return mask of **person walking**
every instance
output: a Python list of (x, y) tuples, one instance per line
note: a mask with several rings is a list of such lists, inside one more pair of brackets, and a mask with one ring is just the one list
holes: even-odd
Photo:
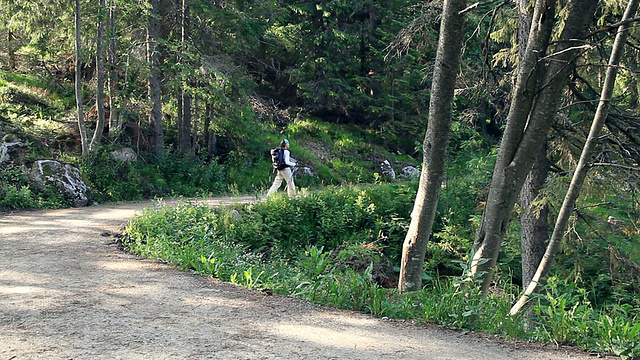
[[(298, 166), (297, 165), (296, 161), (290, 157), (289, 142), (288, 138), (281, 141), (278, 151), (283, 151), (282, 161), (276, 165), (277, 172), (273, 183), (267, 193), (267, 197), (276, 192), (280, 187), (283, 180), (286, 182), (286, 190), (289, 198), (293, 198), (296, 194), (296, 190), (292, 174), (292, 167)], [(277, 160), (277, 153), (276, 158)]]

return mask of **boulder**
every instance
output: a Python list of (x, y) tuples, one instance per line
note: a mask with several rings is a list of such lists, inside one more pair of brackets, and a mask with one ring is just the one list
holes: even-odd
[(303, 176), (312, 177), (316, 177), (316, 176), (312, 169), (308, 167), (304, 166), (303, 167), (299, 167), (295, 168), (296, 177), (297, 176)]
[(114, 150), (112, 154), (114, 158), (117, 162), (132, 163), (137, 161), (137, 157), (138, 157), (136, 153), (133, 149), (127, 147), (122, 149)]
[(26, 152), (24, 145), (20, 139), (12, 135), (5, 135), (0, 144), (0, 164), (5, 162), (9, 162), (20, 163)]
[(242, 220), (242, 216), (240, 214), (238, 210), (234, 209), (232, 209), (230, 214), (231, 216), (231, 220), (235, 222), (238, 222)]
[(384, 177), (387, 177), (392, 179), (396, 179), (396, 175), (394, 169), (393, 169), (389, 160), (385, 160), (381, 163), (380, 168), (380, 175)]
[(419, 178), (421, 174), (420, 170), (415, 167), (411, 166), (404, 166), (401, 171), (401, 175), (406, 178), (413, 179), (417, 179)]
[(67, 199), (71, 200), (74, 207), (86, 206), (89, 201), (89, 196), (90, 188), (83, 180), (79, 169), (70, 165), (61, 163), (54, 160), (37, 160), (33, 165), (30, 174), (30, 178), (38, 187), (42, 188), (50, 186), (56, 189), (64, 195)]

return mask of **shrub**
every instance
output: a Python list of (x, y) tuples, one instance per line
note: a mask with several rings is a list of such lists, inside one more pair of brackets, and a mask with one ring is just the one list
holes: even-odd
[[(573, 283), (551, 277), (541, 293), (533, 297), (533, 319), (524, 319), (525, 315), (507, 316), (518, 290), (511, 284), (498, 279), (495, 290), (482, 297), (477, 285), (459, 277), (426, 277), (425, 289), (410, 293), (400, 293), (394, 288), (382, 288), (376, 274), (384, 253), (399, 252), (415, 190), (413, 185), (384, 184), (368, 186), (347, 186), (306, 194), (290, 201), (283, 194), (255, 204), (216, 208), (185, 203), (175, 207), (157, 207), (145, 210), (142, 215), (130, 222), (123, 243), (127, 249), (140, 255), (163, 259), (183, 268), (218, 277), (223, 280), (255, 288), (267, 288), (282, 294), (296, 296), (332, 306), (368, 312), (374, 315), (414, 319), (469, 331), (479, 331), (502, 334), (510, 338), (527, 338), (532, 340), (576, 345), (588, 350), (615, 353), (623, 359), (639, 358), (637, 310), (628, 305), (617, 305), (596, 309), (589, 300), (590, 294)], [(525, 321), (533, 325), (529, 331), (524, 328)]]
[(50, 188), (40, 189), (31, 187), (28, 176), (16, 165), (10, 164), (0, 170), (0, 209), (9, 209), (13, 210), (39, 208), (57, 208), (69, 206), (69, 201), (64, 199), (64, 196), (55, 190)]
[(199, 159), (188, 160), (173, 153), (169, 153), (159, 161), (146, 163), (141, 161), (134, 163), (117, 162), (113, 158), (109, 149), (104, 149), (86, 161), (82, 162), (80, 166), (87, 181), (94, 190), (99, 201), (112, 201), (137, 200), (156, 197), (175, 196), (196, 197), (224, 193), (227, 189), (222, 167), (215, 162), (207, 163)]

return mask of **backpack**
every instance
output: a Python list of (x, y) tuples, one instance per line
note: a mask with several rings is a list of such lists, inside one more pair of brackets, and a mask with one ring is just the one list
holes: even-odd
[(284, 148), (278, 147), (279, 148), (272, 149), (270, 153), (271, 153), (272, 163), (274, 169), (281, 170), (289, 166), (285, 163), (285, 159)]

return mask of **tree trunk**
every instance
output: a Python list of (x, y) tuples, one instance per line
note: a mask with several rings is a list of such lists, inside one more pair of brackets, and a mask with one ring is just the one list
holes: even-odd
[(199, 105), (198, 96), (196, 95), (193, 100), (193, 113), (192, 136), (192, 144), (190, 156), (194, 159), (197, 154), (198, 148), (198, 128), (199, 110), (200, 112)]
[(109, 113), (108, 136), (113, 138), (119, 126), (119, 118), (120, 114), (119, 109), (119, 79), (118, 64), (117, 47), (116, 14), (116, 6), (114, 0), (110, 0), (108, 14), (109, 42), (107, 56), (108, 70), (107, 85), (109, 96)]
[(534, 276), (521, 297), (511, 310), (510, 315), (517, 314), (536, 289), (539, 282), (548, 275), (551, 264), (560, 245), (563, 236), (566, 230), (569, 219), (587, 173), (595, 144), (606, 119), (614, 88), (619, 63), (630, 26), (625, 22), (634, 16), (637, 10), (639, 0), (630, 0), (623, 16), (622, 23), (619, 28), (613, 45), (600, 99), (589, 134), (584, 145), (578, 164), (558, 215), (549, 244), (542, 260)]
[(203, 128), (203, 133), (205, 137), (205, 141), (207, 152), (207, 157), (206, 155), (207, 162), (211, 160), (215, 154), (216, 139), (215, 132), (211, 128), (211, 124), (213, 116), (213, 108), (211, 104), (207, 102), (206, 104), (204, 130)]
[(530, 0), (518, 0), (518, 12), (519, 16), (518, 29), (518, 57), (521, 61), (524, 58), (531, 28), (533, 17), (533, 9), (530, 8)]
[[(183, 156), (190, 156), (192, 149), (191, 129), (192, 113), (191, 103), (192, 99), (188, 89), (184, 88), (190, 84), (189, 79), (185, 79), (180, 89), (181, 105), (181, 118), (179, 131), (180, 133), (180, 151)], [(181, 51), (186, 53), (189, 28), (189, 15), (188, 8), (186, 4), (186, 0), (181, 0), (180, 12), (181, 16)], [(184, 61), (184, 56), (181, 57)]]
[(423, 164), (418, 191), (412, 212), (410, 226), (403, 245), (399, 285), (399, 291), (411, 291), (420, 290), (422, 286), (422, 276), (426, 247), (430, 236), (439, 198), (444, 169), (444, 164), (451, 123), (452, 107), (456, 76), (458, 71), (464, 31), (464, 15), (462, 11), (466, 6), (466, 0), (444, 0), (443, 15), (440, 28), (440, 35), (435, 64), (430, 103), (428, 127), (423, 144)]
[(508, 227), (513, 207), (526, 177), (544, 141), (551, 126), (549, 119), (555, 115), (574, 60), (581, 48), (581, 42), (592, 18), (597, 1), (593, 0), (573, 0), (565, 25), (554, 53), (538, 61), (538, 57), (545, 54), (553, 25), (552, 21), (554, 4), (539, 0), (536, 5), (527, 48), (519, 71), (505, 131), (494, 170), (491, 186), (483, 214), (482, 221), (475, 238), (470, 271), (470, 278), (482, 278), (481, 291), (486, 294), (492, 281), (501, 245)]
[(96, 100), (97, 120), (96, 125), (89, 149), (90, 153), (95, 153), (97, 151), (101, 141), (105, 125), (105, 119), (104, 100), (105, 96), (104, 91), (104, 82), (105, 84), (104, 71), (103, 42), (104, 38), (104, 20), (105, 0), (99, 0), (98, 19), (96, 41), (96, 67), (97, 79)]
[(212, 110), (211, 106), (209, 102), (206, 102), (205, 107), (204, 122), (203, 126), (204, 146), (207, 152), (206, 153), (206, 160), (209, 161), (210, 159), (211, 154), (209, 150), (209, 135), (211, 120), (211, 116)]
[(536, 200), (540, 200), (541, 192), (547, 179), (550, 166), (547, 156), (546, 140), (545, 145), (541, 148), (532, 168), (525, 181), (521, 194), (521, 253), (522, 280), (523, 288), (531, 280), (544, 254), (547, 245), (549, 234), (549, 225), (548, 220), (549, 208), (545, 201), (543, 204), (536, 204)]
[[(548, 239), (548, 218), (549, 208), (546, 202), (539, 204), (534, 203), (540, 196), (549, 172), (550, 166), (547, 156), (547, 142), (545, 141), (526, 179), (520, 195), (521, 203), (521, 253), (522, 287), (531, 280), (544, 253)], [(531, 26), (533, 13), (529, 6), (529, 0), (519, 0), (519, 22), (518, 26), (519, 42), (518, 47), (520, 59), (524, 58), (528, 36)]]
[(81, 139), (82, 155), (84, 157), (88, 157), (89, 151), (88, 139), (85, 126), (82, 95), (82, 68), (81, 45), (81, 38), (80, 31), (81, 27), (80, 0), (75, 0), (75, 41), (76, 45), (75, 58), (75, 92), (77, 112), (79, 131)]
[(7, 29), (7, 50), (9, 61), (9, 71), (13, 71), (17, 68), (17, 64), (16, 49), (13, 43), (15, 39), (15, 36), (13, 31), (9, 29), (8, 31)]
[(192, 105), (191, 107), (192, 100), (191, 96), (188, 92), (188, 89), (183, 88), (181, 89), (182, 107), (182, 111), (181, 144), (180, 149), (183, 156), (189, 156), (191, 152), (192, 146), (191, 132), (192, 110)]
[(164, 148), (164, 141), (163, 120), (161, 102), (161, 95), (160, 72), (158, 61), (158, 54), (157, 43), (159, 39), (160, 26), (159, 21), (159, 13), (158, 0), (150, 0), (151, 7), (149, 17), (149, 23), (147, 31), (147, 59), (150, 69), (150, 73), (148, 81), (148, 95), (151, 107), (149, 117), (150, 124), (154, 126), (153, 142), (155, 155), (159, 158), (163, 156)]
[[(628, 109), (634, 110), (638, 107), (639, 101), (639, 92), (640, 88), (637, 76), (630, 76), (628, 80), (627, 88), (628, 94)], [(626, 58), (628, 59), (630, 71), (636, 73), (636, 74), (640, 73), (640, 67), (637, 59), (640, 54), (640, 49), (629, 49), (633, 51), (635, 56), (627, 56)]]

